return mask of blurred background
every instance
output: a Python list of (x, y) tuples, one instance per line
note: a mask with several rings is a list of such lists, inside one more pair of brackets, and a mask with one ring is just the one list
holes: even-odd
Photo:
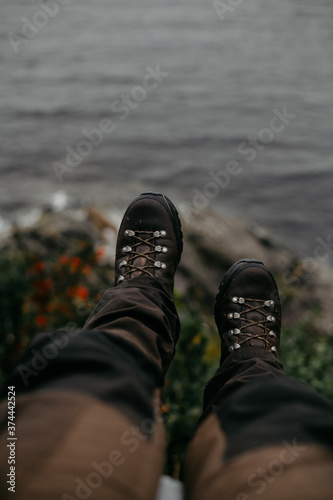
[(146, 190), (162, 191), (174, 201), (182, 216), (185, 237), (184, 254), (178, 270), (175, 297), (181, 317), (182, 331), (174, 362), (168, 374), (162, 409), (166, 421), (168, 449), (165, 473), (182, 479), (182, 459), (202, 411), (202, 390), (220, 361), (220, 346), (213, 319), (213, 304), (219, 281), (232, 262), (247, 255), (263, 260), (276, 276), (283, 304), (284, 330), (280, 355), (287, 373), (306, 382), (323, 395), (333, 400), (333, 268), (322, 267), (320, 260), (333, 262), (332, 220), (333, 198), (333, 0), (1, 0), (0, 33), (0, 149), (0, 380), (11, 372), (35, 333), (61, 327), (67, 332), (82, 326), (99, 297), (114, 280), (114, 246), (119, 219), (130, 200)]
[[(37, 2), (32, 0), (1, 0), (0, 97), (1, 104), (0, 229), (4, 232), (12, 221), (30, 222), (48, 204), (60, 209), (66, 205), (124, 209), (133, 197), (145, 190), (164, 191), (181, 207), (213, 209), (263, 226), (303, 257), (312, 256), (319, 236), (326, 240), (331, 231), (333, 171), (332, 167), (333, 81), (333, 7), (331, 0), (252, 0), (248, 1), (178, 0), (55, 0)], [(208, 186), (213, 174), (224, 171), (231, 160), (238, 162), (241, 173), (232, 176), (226, 186)], [(268, 132), (274, 109), (294, 117), (278, 132)], [(67, 153), (82, 151), (60, 176), (56, 174)], [(88, 135), (100, 126), (101, 120), (113, 120), (112, 133)], [(254, 147), (248, 144), (259, 135), (261, 139)], [(159, 70), (163, 76), (151, 76)], [(143, 82), (149, 83), (149, 89), (143, 88)]]

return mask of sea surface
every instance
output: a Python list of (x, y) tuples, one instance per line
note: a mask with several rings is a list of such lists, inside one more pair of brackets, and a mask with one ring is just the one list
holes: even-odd
[[(235, 1), (187, 0), (53, 0), (41, 2), (30, 0), (1, 0), (0, 14), (0, 230), (8, 227), (8, 221), (30, 219), (41, 207), (92, 204), (107, 209), (114, 207), (121, 210), (140, 192), (150, 190), (165, 191), (187, 214), (204, 209), (214, 209), (263, 226), (302, 256), (312, 256), (319, 236), (326, 241), (332, 233), (333, 183), (333, 0), (253, 0)], [(82, 151), (70, 164), (64, 160), (67, 152)], [(90, 135), (102, 123), (109, 131)], [(284, 119), (271, 120), (282, 113)]]

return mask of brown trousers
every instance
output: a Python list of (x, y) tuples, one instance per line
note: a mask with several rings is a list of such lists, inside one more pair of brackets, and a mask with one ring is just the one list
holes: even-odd
[[(153, 500), (163, 470), (165, 447), (163, 425), (159, 410), (159, 389), (174, 352), (174, 341), (178, 336), (179, 323), (171, 292), (166, 284), (152, 278), (136, 278), (106, 292), (96, 307), (82, 331), (64, 331), (39, 335), (30, 346), (20, 364), (2, 389), (0, 409), (0, 490), (2, 499), (36, 500), (43, 499)], [(188, 449), (186, 460), (186, 497), (191, 500), (231, 499), (236, 500), (263, 499), (333, 499), (333, 410), (331, 405), (301, 384), (286, 377), (279, 362), (271, 355), (262, 351), (244, 350), (232, 355), (207, 386), (205, 396), (205, 414)], [(7, 386), (16, 386), (16, 441), (9, 438), (7, 424)], [(8, 457), (15, 446), (15, 497), (11, 496)]]

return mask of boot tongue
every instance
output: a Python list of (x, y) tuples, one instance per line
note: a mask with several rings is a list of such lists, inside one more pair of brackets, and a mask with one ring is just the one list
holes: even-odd
[[(151, 261), (144, 257), (139, 256), (132, 261), (132, 265), (142, 268), (148, 265), (150, 266), (153, 265)], [(140, 253), (144, 254), (152, 251), (152, 247), (148, 244), (140, 243), (140, 245), (135, 246), (134, 251), (136, 253)], [(131, 278), (140, 276), (147, 275), (144, 271), (135, 270), (130, 273)], [(153, 235), (146, 233), (141, 233), (139, 237), (145, 240), (149, 239)], [(153, 274), (154, 270), (150, 267), (147, 271)], [(154, 253), (149, 253), (149, 258), (154, 258)]]

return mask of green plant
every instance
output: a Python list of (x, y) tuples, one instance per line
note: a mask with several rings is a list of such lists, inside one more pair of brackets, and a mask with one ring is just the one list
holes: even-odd
[(309, 385), (324, 397), (333, 400), (333, 335), (327, 335), (323, 336), (317, 333), (316, 324), (316, 316), (313, 319), (301, 322), (295, 326), (285, 328), (282, 335), (281, 348), (281, 359), (283, 363), (285, 372), (289, 375), (298, 379)]
[(37, 233), (32, 233), (27, 237), (17, 232), (11, 245), (1, 251), (0, 260), (0, 352), (1, 379), (15, 367), (28, 343), (36, 333), (59, 328), (69, 324), (81, 327), (89, 315), (101, 293), (113, 279), (113, 272), (109, 264), (99, 265), (102, 249), (95, 249), (95, 242), (85, 234), (75, 234), (68, 238), (51, 237), (43, 238)]
[(212, 351), (211, 333), (203, 324), (197, 312), (183, 310), (180, 315), (182, 327), (175, 357), (167, 374), (164, 396), (165, 403), (162, 407), (162, 413), (164, 411), (167, 436), (167, 457), (165, 469), (165, 473), (174, 477), (183, 479), (183, 462), (187, 444), (193, 436), (202, 412), (203, 391), (205, 386), (218, 366), (217, 361), (219, 353)]

